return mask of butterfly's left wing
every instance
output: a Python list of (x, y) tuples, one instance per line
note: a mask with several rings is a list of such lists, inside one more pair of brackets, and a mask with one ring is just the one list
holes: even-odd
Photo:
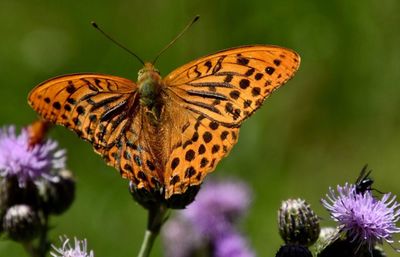
[(300, 58), (298, 54), (291, 50), (275, 46), (268, 46), (259, 45), (240, 47), (226, 50), (198, 59), (175, 70), (165, 77), (164, 82), (166, 86), (165, 91), (175, 103), (174, 108), (181, 108), (171, 113), (181, 113), (177, 118), (171, 116), (171, 120), (175, 119), (186, 116), (185, 121), (179, 120), (173, 121), (181, 127), (176, 129), (177, 138), (170, 136), (172, 143), (175, 147), (171, 149), (165, 172), (166, 197), (184, 192), (189, 186), (201, 184), (206, 174), (214, 170), (215, 166), (223, 157), (227, 155), (237, 140), (239, 129), (241, 122), (252, 114), (274, 90), (289, 80), (299, 68)]
[[(220, 125), (216, 122), (208, 119), (200, 114), (192, 112), (184, 108), (181, 104), (181, 99), (170, 93), (164, 107), (164, 118), (163, 127), (165, 138), (164, 147), (165, 157), (164, 174), (165, 196), (167, 199), (174, 195), (182, 194), (189, 190), (189, 194), (185, 196), (190, 198), (191, 193), (195, 188), (201, 184), (208, 173), (214, 170), (217, 164), (223, 157), (227, 155), (238, 139), (239, 128), (230, 128)], [(192, 190), (188, 189), (193, 186)]]
[(170, 91), (181, 99), (184, 107), (192, 112), (197, 113), (228, 127), (238, 127), (242, 121), (250, 116), (272, 92), (293, 77), (300, 64), (300, 56), (292, 50), (276, 46), (261, 45), (232, 48), (210, 55), (191, 62), (171, 72), (164, 80)]

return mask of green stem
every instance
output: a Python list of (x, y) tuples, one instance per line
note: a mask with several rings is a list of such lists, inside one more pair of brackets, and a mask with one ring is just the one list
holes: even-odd
[(157, 205), (150, 207), (152, 208), (148, 208), (148, 222), (147, 229), (145, 233), (143, 241), (139, 252), (138, 257), (149, 257), (155, 240), (157, 237), (161, 228), (161, 227), (165, 221), (166, 213), (167, 215), (168, 208), (162, 204), (155, 204)]
[(146, 257), (150, 256), (150, 253), (154, 242), (158, 234), (151, 232), (153, 231), (147, 230), (146, 231), (144, 237), (138, 257)]
[(38, 249), (37, 249), (39, 257), (45, 257), (49, 249), (49, 243), (47, 238), (47, 234), (49, 229), (48, 225), (49, 217), (48, 215), (44, 215), (44, 222), (40, 236), (38, 245)]
[(46, 214), (43, 219), (43, 223), (41, 228), (40, 231), (39, 237), (36, 247), (33, 241), (25, 242), (27, 243), (22, 243), (25, 250), (31, 257), (45, 257), (49, 249), (49, 243), (47, 239), (48, 227), (48, 217)]
[(32, 242), (26, 242), (28, 243), (24, 243), (22, 244), (25, 250), (29, 255), (29, 256), (34, 257), (36, 256), (36, 252), (34, 246), (30, 243)]

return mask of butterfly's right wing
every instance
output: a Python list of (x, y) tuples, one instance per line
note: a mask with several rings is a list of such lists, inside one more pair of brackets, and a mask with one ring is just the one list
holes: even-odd
[(123, 177), (135, 181), (139, 188), (143, 187), (148, 188), (150, 179), (143, 175), (141, 163), (153, 158), (146, 145), (141, 144), (141, 116), (137, 93), (137, 85), (130, 80), (114, 76), (88, 73), (90, 74), (74, 74), (57, 77), (44, 82), (34, 88), (29, 94), (28, 101), (31, 106), (40, 116), (46, 120), (66, 127), (78, 134), (82, 138), (90, 142), (98, 153), (102, 155), (108, 164), (118, 169)]

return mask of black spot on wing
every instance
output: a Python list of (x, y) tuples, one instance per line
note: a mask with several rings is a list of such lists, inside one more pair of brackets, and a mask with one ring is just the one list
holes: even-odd
[(68, 81), (68, 85), (66, 89), (67, 93), (71, 94), (75, 92), (76, 91), (76, 87), (75, 86), (72, 82), (73, 81)]
[(273, 61), (276, 66), (279, 66), (281, 64), (281, 60), (277, 59), (276, 59)]
[(272, 75), (274, 73), (275, 69), (275, 68), (269, 66), (265, 68), (265, 71), (268, 75)]
[(246, 66), (249, 62), (249, 59), (248, 59), (244, 57), (240, 56), (237, 58), (237, 62), (238, 64)]

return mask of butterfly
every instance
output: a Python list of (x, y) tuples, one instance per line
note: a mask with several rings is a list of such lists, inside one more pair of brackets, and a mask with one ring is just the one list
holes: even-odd
[(65, 126), (93, 145), (94, 150), (104, 158), (107, 164), (119, 170), (123, 178), (129, 179), (137, 189), (146, 192), (158, 192), (167, 200), (184, 195), (191, 188), (200, 186), (206, 175), (214, 170), (218, 162), (228, 154), (237, 141), (240, 127), (243, 121), (252, 115), (272, 92), (293, 77), (300, 64), (300, 56), (292, 50), (277, 46), (265, 45), (251, 45), (228, 49), (197, 59), (176, 69), (163, 78), (152, 63), (145, 63), (144, 68), (139, 71), (136, 83), (128, 79), (110, 75), (91, 73), (65, 75), (48, 80), (35, 87), (30, 93), (28, 99), (29, 104), (41, 117), (47, 121)]

